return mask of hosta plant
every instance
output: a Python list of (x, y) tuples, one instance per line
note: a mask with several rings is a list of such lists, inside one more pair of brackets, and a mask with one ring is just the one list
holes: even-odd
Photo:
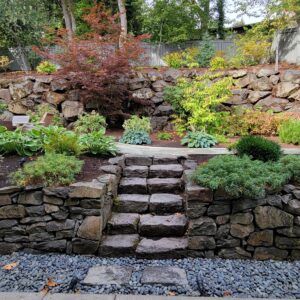
[(120, 142), (123, 143), (136, 145), (147, 144), (151, 144), (151, 140), (149, 135), (147, 132), (143, 131), (139, 131), (129, 130), (130, 131), (125, 131), (123, 135), (120, 139)]
[(89, 153), (96, 155), (116, 155), (117, 153), (117, 148), (113, 137), (109, 136), (105, 136), (102, 131), (94, 132), (96, 131), (89, 133), (88, 133), (81, 136), (80, 137), (79, 141), (83, 148), (83, 151)]
[(79, 134), (82, 134), (94, 132), (100, 132), (105, 133), (107, 124), (106, 123), (106, 118), (99, 114), (94, 111), (90, 112), (92, 113), (85, 113), (79, 116), (78, 120), (74, 123), (74, 131)]
[(209, 148), (217, 144), (217, 140), (211, 135), (208, 134), (204, 132), (196, 131), (190, 131), (192, 132), (188, 132), (181, 141), (182, 146), (183, 145), (187, 145), (190, 148)]

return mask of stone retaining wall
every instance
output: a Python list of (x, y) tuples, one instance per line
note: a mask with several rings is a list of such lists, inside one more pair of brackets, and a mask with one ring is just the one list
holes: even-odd
[[(270, 69), (262, 69), (256, 72), (243, 70), (229, 71), (224, 72), (225, 76), (232, 76), (236, 81), (236, 87), (233, 91), (233, 96), (221, 106), (221, 110), (230, 110), (234, 107), (240, 107), (244, 109), (254, 109), (259, 107), (266, 111), (271, 109), (275, 112), (289, 111), (294, 112), (300, 112), (300, 71), (292, 70), (287, 70), (280, 73)], [(97, 109), (97, 102), (84, 104), (80, 100), (80, 90), (72, 88), (70, 82), (66, 79), (58, 79), (51, 76), (37, 76), (27, 76), (16, 80), (4, 79), (0, 80), (0, 101), (5, 101), (8, 105), (8, 110), (4, 114), (0, 115), (0, 120), (10, 120), (13, 114), (24, 114), (29, 110), (34, 110), (36, 106), (42, 103), (48, 103), (56, 107), (59, 111), (67, 124), (75, 120), (79, 114), (86, 110)], [(163, 91), (166, 86), (175, 84), (177, 78), (181, 77), (194, 78), (205, 71), (165, 69), (160, 70), (152, 69), (148, 69), (143, 71), (137, 72), (128, 79), (125, 83), (135, 98), (147, 101), (148, 105), (141, 106), (129, 102), (125, 109), (127, 113), (139, 113), (150, 116), (152, 120), (152, 125), (155, 130), (161, 130), (170, 128), (170, 120), (173, 110), (171, 106), (163, 100)]]
[(35, 187), (27, 187), (23, 189), (13, 186), (2, 188), (0, 190), (0, 254), (8, 254), (18, 250), (54, 252), (85, 254), (97, 254), (97, 252), (102, 235), (102, 231), (110, 217), (113, 201), (117, 193), (117, 188), (119, 181), (119, 176), (111, 174), (107, 174), (99, 177), (91, 182), (77, 182), (68, 187), (43, 188)]
[(286, 259), (300, 259), (300, 199), (300, 187), (296, 187), (290, 184), (285, 186), (280, 194), (273, 195), (269, 195), (262, 199), (255, 200), (247, 199), (231, 199), (223, 192), (212, 193), (209, 189), (198, 186), (194, 184), (188, 179), (191, 171), (185, 171), (185, 177), (186, 187), (185, 191), (186, 203), (186, 212), (190, 220), (188, 232), (188, 247), (190, 256), (211, 258), (215, 256), (231, 259), (233, 258), (248, 259), (254, 258), (258, 260), (273, 259), (285, 260)]

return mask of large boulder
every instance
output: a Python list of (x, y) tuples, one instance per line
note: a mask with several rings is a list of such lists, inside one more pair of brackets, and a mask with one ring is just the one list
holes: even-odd
[(261, 78), (256, 80), (251, 83), (248, 88), (253, 89), (251, 90), (266, 91), (271, 91), (273, 87), (272, 83), (271, 83), (267, 77), (263, 77)]
[(248, 103), (247, 98), (249, 94), (249, 90), (245, 89), (236, 89), (232, 90), (232, 95), (229, 99), (222, 103), (233, 105), (238, 105)]
[(80, 102), (70, 101), (66, 101), (62, 103), (62, 111), (64, 118), (68, 119), (72, 119), (77, 117), (81, 114), (82, 114), (84, 110), (84, 105)]
[(270, 77), (272, 75), (277, 75), (279, 72), (274, 69), (264, 68), (263, 68), (259, 70), (256, 74), (258, 78), (265, 77)]
[(101, 239), (102, 231), (102, 218), (99, 216), (89, 216), (84, 219), (77, 232), (77, 236), (84, 239), (95, 240), (99, 241)]
[(162, 92), (167, 85), (168, 87), (168, 84), (163, 80), (158, 80), (159, 81), (155, 81), (153, 84), (152, 82), (152, 87), (155, 92)]
[(28, 108), (20, 102), (15, 102), (11, 101), (8, 105), (8, 108), (9, 112), (10, 112), (17, 115), (22, 115), (26, 114), (26, 113), (28, 110)]
[(275, 112), (281, 112), (286, 109), (285, 108), (289, 102), (287, 99), (278, 98), (272, 97), (274, 96), (269, 96), (269, 97), (262, 99), (257, 102), (255, 106), (257, 108), (262, 108), (263, 111), (272, 110)]
[(99, 182), (95, 180), (96, 181), (88, 182), (78, 182), (71, 185), (71, 190), (69, 194), (70, 199), (71, 198), (77, 198), (81, 199), (83, 198), (90, 199), (94, 199), (101, 198), (104, 194), (106, 190), (105, 184)]
[(15, 84), (10, 84), (9, 89), (13, 100), (19, 100), (29, 95), (33, 92), (33, 82), (28, 80), (23, 82)]
[(289, 82), (279, 82), (275, 87), (273, 92), (275, 97), (286, 98), (296, 91), (300, 87), (298, 86), (300, 85)]
[(5, 100), (3, 101), (7, 102), (11, 101), (11, 97), (9, 89), (0, 89), (0, 99)]
[(244, 88), (248, 86), (257, 79), (256, 75), (252, 73), (248, 73), (248, 74), (240, 79), (239, 78), (238, 85), (239, 87)]
[(64, 100), (65, 102), (65, 94), (58, 93), (50, 91), (48, 91), (45, 96), (46, 97), (46, 101), (51, 104), (56, 105), (57, 105), (63, 102)]
[(260, 99), (264, 98), (270, 95), (272, 93), (269, 91), (250, 91), (248, 98), (248, 101), (252, 103), (253, 104), (257, 103)]
[(134, 98), (143, 99), (150, 99), (154, 96), (154, 92), (149, 88), (141, 88), (143, 89), (136, 90), (132, 95)]
[(53, 92), (57, 91), (61, 91), (60, 92), (68, 90), (70, 86), (70, 84), (67, 80), (60, 78), (62, 79), (56, 79), (51, 82), (51, 89)]
[(291, 94), (288, 98), (293, 100), (300, 101), (300, 89), (296, 91)]
[(263, 207), (259, 206), (261, 207), (256, 207), (254, 211), (255, 216), (255, 220), (258, 227), (262, 229), (286, 227), (292, 226), (294, 217), (290, 214), (284, 211), (274, 207), (266, 206)]
[(300, 79), (300, 71), (298, 70), (287, 70), (283, 72), (280, 77), (281, 81), (291, 81), (291, 82), (296, 80), (299, 79)]

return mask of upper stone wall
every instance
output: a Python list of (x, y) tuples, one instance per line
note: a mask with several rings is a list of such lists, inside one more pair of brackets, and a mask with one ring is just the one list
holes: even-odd
[[(233, 96), (221, 106), (221, 110), (230, 110), (235, 107), (240, 107), (244, 109), (255, 109), (259, 107), (265, 111), (270, 109), (277, 113), (285, 111), (296, 112), (300, 112), (300, 71), (294, 70), (286, 70), (281, 72), (277, 72), (270, 68), (265, 68), (255, 72), (243, 70), (228, 71), (224, 72), (222, 76), (231, 76), (236, 79), (235, 86), (233, 90)], [(0, 116), (0, 120), (10, 120), (13, 114), (26, 114), (27, 110), (32, 110), (38, 105), (42, 103), (48, 103), (56, 107), (61, 113), (66, 123), (67, 124), (75, 120), (79, 114), (86, 110), (97, 109), (97, 103), (91, 103), (83, 104), (80, 100), (80, 91), (73, 88), (67, 79), (58, 79), (52, 76), (37, 76), (25, 76), (16, 80), (0, 79), (0, 101), (5, 101), (8, 105), (8, 110), (4, 114)], [(168, 129), (170, 126), (170, 116), (174, 113), (171, 105), (165, 102), (163, 98), (163, 91), (166, 86), (174, 85), (178, 77), (196, 78), (195, 77), (203, 74), (204, 70), (184, 70), (166, 69), (160, 70), (152, 69), (148, 69), (134, 73), (125, 83), (136, 98), (146, 101), (147, 105), (135, 105), (130, 102), (127, 109), (129, 113), (140, 113), (151, 117), (153, 129), (157, 130)]]

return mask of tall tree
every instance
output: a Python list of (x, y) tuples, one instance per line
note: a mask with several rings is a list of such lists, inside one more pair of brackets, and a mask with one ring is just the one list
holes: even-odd
[(218, 14), (217, 27), (217, 31), (219, 39), (223, 40), (225, 37), (224, 23), (225, 21), (224, 3), (226, 1), (222, 0), (217, 0), (217, 10)]
[(121, 28), (120, 36), (119, 41), (119, 47), (122, 47), (125, 40), (126, 40), (127, 36), (128, 27), (127, 22), (127, 18), (125, 6), (123, 0), (118, 0), (118, 4), (120, 20)]
[(67, 29), (69, 41), (73, 36), (76, 31), (76, 23), (73, 10), (74, 9), (74, 5), (73, 0), (61, 0), (61, 2), (63, 13), (65, 25), (66, 29)]

